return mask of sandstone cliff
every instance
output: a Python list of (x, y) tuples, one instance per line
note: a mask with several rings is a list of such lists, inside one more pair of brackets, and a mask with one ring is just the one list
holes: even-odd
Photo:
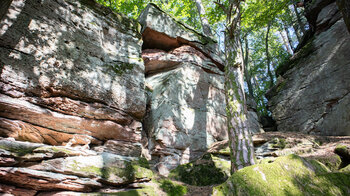
[(278, 81), (276, 85), (268, 92), (269, 106), (273, 117), (277, 123), (279, 131), (295, 131), (313, 134), (328, 135), (350, 135), (350, 123), (349, 119), (350, 101), (350, 58), (349, 54), (350, 48), (350, 34), (347, 29), (341, 14), (339, 11), (335, 1), (316, 1), (307, 8), (307, 14), (309, 21), (315, 24), (315, 29), (311, 29), (314, 35), (304, 43), (307, 43), (286, 63), (281, 66), (277, 69)]

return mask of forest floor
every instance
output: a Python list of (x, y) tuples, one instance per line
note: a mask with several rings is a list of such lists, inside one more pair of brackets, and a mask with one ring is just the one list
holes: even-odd
[[(333, 157), (337, 156), (334, 151), (338, 145), (344, 145), (350, 147), (350, 136), (321, 136), (304, 134), (300, 133), (290, 132), (267, 132), (254, 135), (253, 139), (256, 143), (260, 143), (258, 146), (269, 143), (275, 143), (277, 137), (284, 145), (274, 148), (264, 149), (266, 157), (263, 158), (274, 158), (288, 154), (293, 153), (297, 154), (302, 157), (314, 159), (318, 160), (323, 159), (332, 162)], [(217, 185), (205, 186), (194, 186), (179, 182), (178, 183), (187, 186), (187, 196), (207, 196), (211, 195), (213, 187)], [(333, 163), (330, 163), (330, 167)]]

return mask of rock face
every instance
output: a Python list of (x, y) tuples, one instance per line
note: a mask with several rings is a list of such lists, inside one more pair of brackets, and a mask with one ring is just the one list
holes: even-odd
[[(112, 193), (128, 187), (138, 188), (143, 187), (138, 183), (150, 182), (154, 175), (145, 157), (149, 159), (162, 175), (167, 175), (170, 170), (181, 164), (185, 164), (203, 155), (213, 143), (227, 140), (224, 84), (223, 61), (215, 41), (178, 22), (151, 3), (139, 17), (140, 23), (115, 13), (91, 0), (66, 0), (36, 1), (4, 0), (0, 9), (0, 173), (0, 193), (19, 195), (78, 195), (82, 192)], [(259, 132), (260, 127), (253, 106), (249, 113), (252, 132)], [(213, 166), (213, 162), (207, 161), (208, 166)], [(139, 193), (133, 189), (131, 193)]]
[(269, 102), (269, 107), (280, 131), (296, 131), (306, 133), (325, 135), (350, 135), (350, 117), (349, 113), (350, 107), (350, 58), (349, 54), (350, 46), (350, 37), (343, 20), (334, 0), (333, 2), (322, 7), (316, 8), (319, 10), (316, 22), (316, 33), (314, 37), (286, 63), (277, 69), (278, 79), (277, 85), (273, 87), (267, 95)]
[(141, 154), (141, 122), (146, 110), (146, 98), (144, 88), (144, 64), (141, 57), (142, 41), (139, 23), (102, 7), (91, 0), (74, 1), (70, 0), (38, 1), (4, 0), (0, 10), (0, 123), (0, 140), (0, 172), (1, 192), (22, 195), (22, 191), (34, 196), (37, 191), (56, 190), (65, 190), (86, 192), (96, 190), (110, 185), (119, 186), (136, 182), (150, 180), (149, 175), (151, 171), (141, 167), (138, 161)]
[[(0, 83), (0, 135), (17, 139), (54, 145), (71, 144), (99, 144), (109, 140), (115, 140), (132, 143), (138, 143), (141, 139), (141, 120), (145, 113), (144, 66), (141, 57), (141, 36), (138, 31), (139, 24), (135, 22), (100, 7), (92, 1), (47, 1), (40, 3), (36, 1), (28, 2), (14, 0), (1, 20), (0, 41), (1, 74)], [(103, 18), (102, 13), (110, 13)]]
[(141, 15), (139, 20), (143, 26), (144, 47), (143, 56), (145, 62), (146, 76), (146, 84), (149, 88), (148, 97), (149, 111), (144, 121), (145, 129), (149, 137), (148, 148), (153, 160), (157, 162), (156, 167), (161, 174), (167, 175), (169, 171), (178, 165), (186, 163), (203, 154), (213, 142), (227, 139), (224, 82), (223, 73), (220, 69), (222, 60), (215, 51), (215, 45), (214, 41), (192, 30), (170, 17), (154, 5), (150, 4)]

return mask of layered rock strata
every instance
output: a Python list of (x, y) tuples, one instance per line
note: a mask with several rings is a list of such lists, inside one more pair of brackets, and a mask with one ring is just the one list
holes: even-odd
[(22, 195), (24, 191), (31, 195), (48, 190), (65, 190), (87, 192), (110, 186), (120, 186), (149, 179), (147, 168), (139, 167), (138, 161), (141, 154), (141, 121), (146, 111), (146, 98), (144, 88), (144, 65), (141, 57), (142, 41), (140, 31), (141, 26), (136, 22), (103, 7), (91, 0), (74, 1), (70, 0), (38, 1), (6, 0), (0, 3), (5, 6), (0, 9), (0, 129), (0, 143), (0, 179), (1, 183), (0, 192)]
[(349, 54), (350, 48), (350, 37), (345, 24), (334, 0), (332, 3), (319, 3), (315, 5), (322, 6), (317, 8), (316, 33), (314, 37), (292, 57), (290, 61), (281, 66), (277, 69), (278, 79), (277, 85), (273, 87), (267, 95), (269, 102), (269, 107), (280, 131), (296, 131), (305, 133), (325, 135), (350, 135), (350, 117), (349, 113), (350, 107), (350, 58)]

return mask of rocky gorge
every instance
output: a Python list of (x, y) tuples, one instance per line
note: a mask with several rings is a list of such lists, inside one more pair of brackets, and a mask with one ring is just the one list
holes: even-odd
[[(313, 189), (310, 195), (327, 191), (330, 195), (350, 195), (349, 176), (350, 150), (348, 103), (349, 80), (348, 73), (350, 63), (348, 54), (350, 36), (335, 2), (315, 4), (318, 16), (315, 35), (289, 62), (278, 70), (279, 82), (268, 94), (270, 109), (280, 132), (303, 132), (299, 134), (287, 133), (264, 133), (254, 106), (249, 106), (248, 117), (250, 131), (255, 134), (253, 138), (259, 164), (245, 169), (231, 176), (226, 121), (224, 79), (224, 59), (215, 40), (198, 32), (176, 20), (153, 4), (149, 4), (136, 21), (114, 12), (92, 0), (66, 0), (36, 1), (4, 0), (0, 10), (0, 193), (15, 195), (213, 195), (258, 195), (259, 187), (247, 184), (242, 179), (256, 179), (251, 183), (266, 186), (278, 175), (284, 175), (287, 182), (275, 190), (264, 188), (265, 193), (299, 195), (305, 189)], [(297, 178), (293, 178), (295, 169), (300, 171)], [(309, 136), (302, 133), (312, 133), (322, 136)], [(344, 135), (338, 137), (324, 135)], [(337, 51), (330, 54), (328, 50)], [(313, 66), (322, 67), (316, 70)]]

